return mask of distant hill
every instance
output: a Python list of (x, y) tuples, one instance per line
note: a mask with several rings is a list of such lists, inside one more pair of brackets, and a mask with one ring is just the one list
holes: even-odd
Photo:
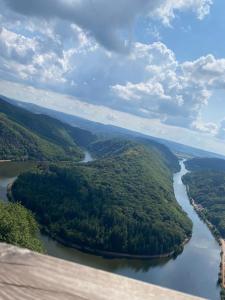
[(82, 128), (86, 130), (90, 131), (103, 137), (109, 138), (118, 137), (118, 136), (133, 139), (140, 138), (157, 142), (165, 145), (172, 151), (177, 154), (186, 156), (195, 157), (214, 157), (221, 158), (225, 159), (225, 156), (220, 155), (215, 153), (192, 147), (171, 141), (164, 139), (154, 137), (130, 130), (111, 125), (106, 125), (96, 122), (91, 121), (78, 117), (42, 107), (32, 104), (5, 98), (6, 100), (11, 102), (18, 106), (23, 107), (33, 112), (46, 114), (69, 124), (73, 126)]
[(0, 159), (18, 159), (57, 160), (66, 160), (70, 159), (79, 160), (83, 157), (83, 152), (80, 147), (85, 147), (96, 139), (94, 135), (86, 130), (74, 127), (64, 123), (49, 116), (40, 114), (33, 113), (27, 110), (17, 106), (15, 106), (0, 98)]
[[(110, 139), (99, 142), (92, 143), (89, 148), (91, 152), (95, 154), (98, 157), (103, 157), (114, 156), (125, 150), (125, 147), (128, 148), (132, 145), (136, 144), (135, 143), (129, 140), (125, 141), (124, 139), (120, 138), (113, 138), (115, 139)], [(137, 143), (143, 144), (146, 148), (152, 151), (153, 149), (156, 150), (162, 160), (172, 173), (177, 172), (180, 170), (180, 166), (177, 158), (167, 147), (162, 144), (158, 143), (154, 141), (143, 139), (142, 140), (141, 138), (137, 140)]]
[(176, 201), (173, 190), (172, 172), (162, 158), (162, 154), (154, 147), (149, 145), (148, 147), (129, 141), (114, 139), (115, 140), (100, 141), (93, 144), (91, 148), (97, 159), (95, 161), (84, 164), (68, 164), (63, 167), (58, 165), (40, 167), (39, 170), (21, 175), (14, 184), (12, 190), (14, 199), (19, 200), (26, 207), (34, 212), (38, 220), (46, 232), (57, 240), (80, 249), (101, 254), (106, 251), (121, 255), (158, 255), (176, 252), (182, 248), (182, 244), (186, 238), (190, 236), (192, 227), (191, 222)]
[(187, 169), (191, 171), (225, 171), (225, 161), (224, 159), (214, 158), (192, 158), (194, 159), (187, 160), (185, 163)]

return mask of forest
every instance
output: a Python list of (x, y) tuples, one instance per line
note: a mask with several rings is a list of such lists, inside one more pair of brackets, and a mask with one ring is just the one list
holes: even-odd
[(225, 173), (225, 159), (215, 158), (196, 158), (198, 157), (191, 159), (186, 161), (185, 164), (186, 168), (191, 171), (224, 171)]
[(71, 126), (60, 121), (45, 115), (32, 113), (22, 108), (10, 104), (0, 98), (0, 160), (35, 160), (56, 161), (73, 160), (78, 161), (82, 159), (84, 155), (82, 148), (87, 146), (90, 143), (96, 140), (96, 136), (85, 130)]
[(214, 171), (201, 171), (189, 173), (184, 176), (183, 180), (185, 184), (189, 186), (189, 191), (190, 195), (198, 205), (199, 203), (204, 209), (202, 212), (203, 216), (213, 224), (219, 232), (220, 236), (225, 237), (225, 172), (221, 171)]
[(39, 230), (38, 225), (33, 216), (29, 211), (20, 204), (8, 203), (4, 203), (0, 202), (0, 241), (18, 246), (29, 249), (34, 251), (43, 252), (43, 248), (41, 243), (37, 237), (38, 231)]
[(192, 223), (175, 200), (172, 183), (172, 171), (162, 158), (162, 154), (154, 147), (148, 147), (135, 143), (123, 140), (111, 140), (102, 142), (97, 142), (92, 145), (92, 151), (98, 159), (87, 164), (67, 163), (63, 164), (40, 165), (38, 170), (22, 174), (14, 184), (12, 188), (13, 198), (32, 211), (43, 230), (53, 237), (70, 245), (77, 245), (84, 248), (88, 247), (95, 251), (108, 251), (127, 254), (150, 255), (158, 255), (180, 250), (181, 246), (185, 239), (191, 235)]

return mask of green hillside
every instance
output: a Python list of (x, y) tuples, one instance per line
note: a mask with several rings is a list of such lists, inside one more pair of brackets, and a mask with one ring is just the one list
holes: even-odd
[(153, 141), (155, 140), (150, 140), (143, 138), (138, 138), (137, 141), (148, 147), (153, 148), (154, 148), (160, 153), (161, 157), (161, 158), (170, 170), (175, 173), (180, 171), (180, 167), (179, 162), (177, 158), (169, 148), (163, 144), (159, 142)]
[(200, 210), (199, 212), (203, 218), (208, 220), (216, 227), (215, 234), (221, 236), (225, 239), (225, 160), (221, 159), (213, 158), (195, 158), (185, 162), (186, 166), (191, 172), (185, 175), (183, 179), (184, 183), (189, 186), (189, 191), (190, 195), (199, 206), (200, 204)]
[(161, 158), (160, 152), (155, 149), (130, 142), (118, 140), (111, 140), (93, 144), (92, 151), (100, 158), (87, 164), (74, 164), (67, 167), (60, 167), (56, 165), (41, 168), (37, 171), (21, 175), (15, 183), (12, 190), (13, 197), (35, 213), (37, 219), (47, 233), (59, 240), (70, 245), (77, 245), (82, 248), (88, 247), (94, 251), (106, 251), (119, 252), (125, 254), (153, 255), (163, 254), (180, 249), (182, 243), (191, 233), (192, 225), (186, 214), (181, 209), (174, 197), (172, 181), (172, 172)]
[(135, 142), (134, 142), (130, 140), (125, 140), (121, 138), (116, 138), (112, 139), (106, 140), (98, 142), (100, 141), (90, 144), (89, 148), (91, 152), (99, 158), (118, 154), (122, 152), (127, 148), (135, 144), (142, 144), (151, 151), (156, 150), (161, 159), (172, 173), (177, 172), (181, 169), (180, 168), (179, 162), (176, 156), (165, 146), (156, 142), (147, 140), (145, 139), (139, 139)]
[(3, 242), (19, 246), (30, 249), (35, 251), (42, 252), (43, 250), (41, 243), (37, 238), (38, 226), (35, 220), (29, 211), (25, 209), (25, 208), (18, 204), (11, 204), (13, 203), (5, 204), (0, 202), (0, 242)]
[(183, 179), (185, 184), (189, 185), (189, 190), (190, 196), (194, 199), (197, 204), (201, 205), (202, 208), (201, 213), (202, 217), (210, 221), (216, 228), (219, 232), (221, 237), (225, 238), (225, 172), (221, 171), (197, 171), (199, 172), (188, 173)]
[[(64, 150), (58, 146), (43, 139), (39, 137), (35, 134), (14, 122), (8, 119), (2, 114), (0, 114), (0, 159), (2, 160), (6, 159), (13, 160), (28, 160), (26, 159), (35, 160), (49, 160), (62, 159), (66, 158), (66, 154)], [(76, 157), (78, 154), (81, 156), (80, 152), (75, 152)]]
[(22, 108), (16, 107), (1, 99), (0, 100), (0, 159), (14, 159), (18, 160), (23, 159), (52, 160), (80, 160), (83, 156), (83, 152), (80, 147), (85, 147), (90, 143), (95, 140), (95, 136), (87, 131), (70, 126), (50, 117), (44, 115), (31, 113)]
[(191, 171), (225, 171), (225, 159), (213, 158), (192, 158), (194, 159), (187, 160), (185, 163), (186, 168)]

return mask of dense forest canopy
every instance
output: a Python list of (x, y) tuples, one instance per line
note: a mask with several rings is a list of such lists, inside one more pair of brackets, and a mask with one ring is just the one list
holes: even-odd
[(225, 239), (225, 172), (221, 171), (199, 171), (195, 172), (186, 174), (183, 179), (185, 184), (187, 184), (189, 187), (190, 196), (194, 199), (196, 203), (201, 205), (204, 209), (202, 212), (207, 219), (217, 228), (221, 236)]
[(176, 155), (166, 146), (161, 143), (157, 142), (156, 141), (143, 138), (140, 138), (136, 140), (138, 141), (138, 142), (143, 144), (147, 147), (154, 148), (160, 153), (161, 157), (161, 158), (170, 170), (175, 173), (180, 171), (180, 165)]
[(39, 114), (35, 114), (19, 107), (14, 106), (5, 101), (0, 98), (0, 159), (25, 160), (31, 159), (34, 160), (80, 160), (83, 156), (83, 152), (80, 147), (85, 147), (92, 142), (97, 138), (91, 133), (82, 129), (73, 127), (51, 117)]
[(43, 250), (41, 242), (37, 238), (38, 226), (35, 220), (32, 215), (29, 211), (19, 204), (10, 203), (6, 204), (0, 202), (0, 242), (3, 242), (23, 247), (35, 251), (42, 252)]
[(177, 172), (181, 169), (180, 168), (179, 162), (176, 156), (171, 152), (169, 148), (162, 144), (153, 140), (142, 138), (133, 137), (129, 136), (129, 138), (124, 138), (120, 137), (108, 139), (105, 138), (105, 143), (98, 143), (98, 141), (94, 143), (91, 143), (89, 146), (90, 151), (99, 157), (103, 155), (113, 154), (113, 151), (119, 151), (120, 148), (117, 148), (117, 144), (119, 144), (122, 140), (123, 142), (126, 140), (131, 142), (141, 144), (145, 146), (150, 148), (150, 150), (154, 148), (156, 150), (160, 153), (161, 157), (161, 158), (167, 166), (172, 172)]
[(191, 234), (192, 224), (175, 200), (172, 183), (172, 173), (162, 158), (160, 152), (154, 147), (146, 147), (128, 141), (114, 140), (95, 143), (91, 149), (99, 159), (87, 164), (75, 164), (64, 166), (54, 165), (42, 167), (38, 170), (21, 175), (13, 186), (12, 192), (15, 199), (34, 212), (39, 222), (48, 233), (55, 238), (70, 244), (74, 244), (84, 247), (89, 247), (94, 250), (99, 250), (142, 255), (164, 254), (178, 249), (187, 236)]
[(185, 163), (186, 168), (191, 171), (225, 171), (225, 159), (213, 158), (192, 158), (194, 159), (187, 160)]

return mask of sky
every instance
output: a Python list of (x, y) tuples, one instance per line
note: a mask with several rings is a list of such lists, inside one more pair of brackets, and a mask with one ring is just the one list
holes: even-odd
[(224, 0), (51, 0), (0, 0), (0, 94), (23, 101), (32, 103), (106, 124), (115, 125), (171, 140), (218, 153), (225, 154), (225, 45), (224, 39), (225, 25), (224, 13), (225, 7)]

